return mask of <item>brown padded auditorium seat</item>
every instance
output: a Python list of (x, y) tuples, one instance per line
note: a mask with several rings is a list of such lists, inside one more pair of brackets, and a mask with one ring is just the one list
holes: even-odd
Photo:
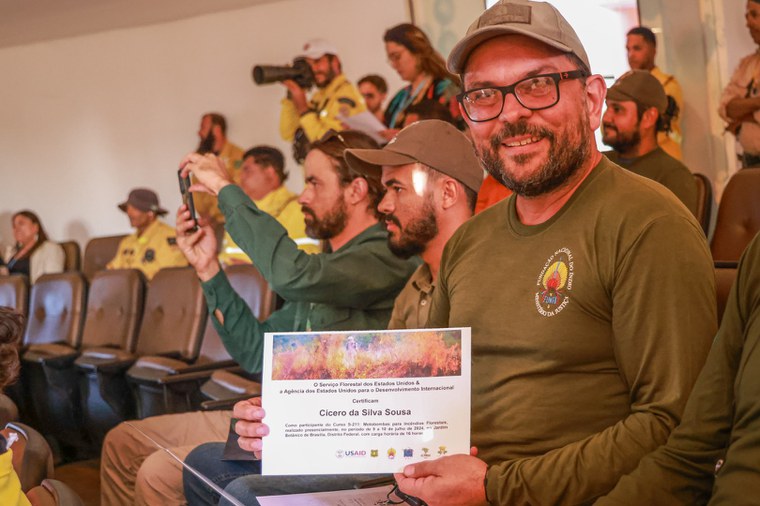
[[(57, 439), (61, 448), (82, 457), (94, 452), (94, 448), (90, 448), (85, 434), (82, 429), (84, 424), (79, 375), (74, 363), (80, 353), (77, 347), (66, 344), (48, 344), (40, 346), (32, 346), (24, 355), (23, 360), (27, 370), (26, 377), (29, 388), (29, 396), (34, 398), (39, 426), (44, 433)], [(128, 269), (101, 271), (96, 273), (89, 290), (86, 313), (80, 346), (85, 354), (120, 347), (133, 351), (142, 312), (144, 292), (144, 277), (140, 271)]]
[(0, 276), (0, 306), (4, 306), (11, 307), (26, 317), (28, 313), (29, 293), (29, 279), (24, 275), (15, 274), (8, 276)]
[(206, 320), (206, 307), (199, 281), (193, 268), (163, 268), (153, 277), (148, 286), (142, 321), (134, 353), (121, 349), (100, 348), (85, 351), (76, 361), (76, 365), (86, 378), (85, 400), (87, 425), (99, 428), (94, 432), (99, 436), (120, 421), (134, 416), (135, 406), (127, 384), (125, 372), (140, 356), (159, 355), (188, 362), (195, 361), (200, 347), (201, 336)]
[(117, 235), (115, 236), (109, 236), (92, 238), (87, 244), (85, 248), (82, 270), (86, 277), (91, 280), (97, 271), (105, 269), (108, 262), (114, 258), (118, 249), (118, 245), (125, 235)]
[(80, 270), (81, 262), (81, 256), (80, 247), (78, 243), (74, 241), (65, 241), (58, 244), (63, 248), (65, 254), (64, 271), (76, 271)]
[(760, 168), (740, 170), (731, 177), (723, 193), (718, 210), (716, 226), (711, 245), (712, 254), (715, 261), (738, 261), (745, 248), (750, 241), (760, 230)]
[[(130, 381), (134, 386), (139, 405), (138, 411), (142, 417), (190, 410), (197, 408), (201, 400), (199, 389), (202, 382), (209, 377), (214, 369), (237, 366), (230, 357), (209, 316), (206, 326), (198, 358), (192, 365), (181, 360), (157, 356), (142, 357), (131, 367), (127, 374)], [(249, 264), (231, 266), (225, 269), (231, 285), (259, 319), (266, 319), (272, 311), (275, 301), (275, 294), (270, 290), (267, 282), (254, 266)]]
[(84, 316), (84, 306), (86, 298), (86, 282), (80, 272), (65, 272), (61, 273), (42, 275), (32, 287), (29, 308), (29, 315), (23, 340), (24, 346), (37, 346), (52, 343), (64, 343), (74, 347), (79, 347)]
[(695, 216), (702, 227), (706, 237), (708, 235), (712, 210), (712, 202), (713, 196), (712, 183), (708, 177), (699, 173), (693, 173), (697, 190), (697, 207), (695, 212)]

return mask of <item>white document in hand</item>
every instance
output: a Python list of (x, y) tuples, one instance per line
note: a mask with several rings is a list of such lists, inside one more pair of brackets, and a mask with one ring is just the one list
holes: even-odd
[(262, 399), (270, 432), (263, 440), (262, 475), (388, 473), (399, 472), (408, 464), (456, 453), (468, 454), (470, 446), (470, 328), (387, 331), (282, 333), (265, 334)]
[(379, 132), (389, 128), (381, 122), (371, 113), (367, 111), (362, 112), (351, 116), (340, 116), (337, 118), (349, 128), (349, 129), (361, 131), (367, 134), (380, 144), (384, 144), (388, 141), (378, 134)]

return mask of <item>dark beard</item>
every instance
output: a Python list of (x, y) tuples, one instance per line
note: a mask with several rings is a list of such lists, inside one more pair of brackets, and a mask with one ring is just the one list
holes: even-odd
[(608, 146), (609, 146), (618, 153), (628, 153), (641, 143), (641, 137), (637, 123), (635, 130), (629, 134), (622, 134), (615, 126), (605, 125), (606, 128), (610, 128), (617, 132), (616, 140), (607, 139), (603, 134), (603, 143)]
[[(557, 134), (545, 128), (530, 125), (523, 121), (513, 124), (505, 124), (500, 132), (491, 138), (487, 147), (481, 146), (478, 151), (482, 162), (487, 171), (495, 178), (516, 194), (525, 197), (533, 197), (546, 194), (564, 185), (581, 167), (588, 155), (588, 119), (581, 115), (581, 125), (569, 125)], [(505, 163), (498, 153), (502, 141), (506, 138), (520, 135), (527, 135), (548, 139), (550, 146), (547, 161), (533, 174), (521, 181), (510, 176), (506, 169)], [(530, 158), (521, 156), (514, 159), (515, 164), (525, 164)], [(580, 137), (577, 141), (569, 135), (573, 128), (577, 129)]]
[(318, 219), (312, 209), (306, 206), (302, 206), (302, 211), (305, 217), (311, 217), (311, 221), (305, 219), (305, 230), (307, 235), (314, 239), (328, 240), (334, 237), (345, 229), (347, 222), (347, 213), (345, 203), (342, 197), (323, 218)]
[(213, 149), (215, 144), (215, 137), (212, 131), (210, 130), (206, 137), (202, 138), (196, 151), (198, 154), (202, 154), (213, 153)]
[(393, 222), (399, 228), (399, 234), (398, 238), (394, 240), (390, 234), (388, 237), (388, 246), (392, 253), (398, 257), (405, 259), (421, 254), (425, 249), (428, 243), (437, 236), (439, 231), (437, 221), (430, 198), (428, 198), (423, 206), (420, 217), (410, 222), (405, 229), (402, 229), (399, 220), (391, 214), (385, 216), (385, 220)]

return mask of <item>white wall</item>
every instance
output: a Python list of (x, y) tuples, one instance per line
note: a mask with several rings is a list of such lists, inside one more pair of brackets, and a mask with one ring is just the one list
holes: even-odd
[[(307, 38), (327, 37), (337, 45), (347, 76), (354, 81), (370, 71), (386, 76), (393, 91), (403, 84), (386, 62), (382, 37), (386, 28), (409, 19), (405, 0), (332, 0), (328, 3), (305, 0), (290, 0), (158, 25), (115, 31), (0, 50), (0, 236), (0, 244), (11, 244), (10, 215), (23, 207), (37, 211), (53, 240), (75, 239), (83, 246), (90, 237), (130, 232), (127, 219), (115, 206), (125, 199), (130, 187), (147, 186), (158, 191), (162, 204), (173, 212), (179, 204), (176, 170), (180, 157), (197, 146), (197, 128), (203, 111), (220, 111), (228, 117), (230, 139), (245, 149), (261, 142), (276, 145), (289, 155), (291, 147), (278, 138), (279, 101), (284, 94), (281, 85), (255, 86), (249, 74), (254, 63), (276, 64), (289, 62)], [(302, 186), (300, 167), (291, 161), (289, 186), (298, 192)]]

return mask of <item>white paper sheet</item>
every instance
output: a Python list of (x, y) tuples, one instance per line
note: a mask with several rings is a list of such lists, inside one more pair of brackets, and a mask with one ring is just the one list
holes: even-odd
[(363, 111), (363, 112), (350, 116), (340, 116), (337, 118), (351, 130), (357, 130), (367, 134), (380, 144), (384, 144), (388, 141), (381, 136), (380, 137), (379, 132), (387, 129), (388, 127), (378, 120), (378, 118), (368, 111)]
[(263, 441), (262, 475), (388, 473), (399, 472), (408, 464), (455, 453), (468, 454), (470, 445), (470, 328), (390, 331), (300, 333), (268, 333), (265, 337), (262, 400), (270, 433)]

